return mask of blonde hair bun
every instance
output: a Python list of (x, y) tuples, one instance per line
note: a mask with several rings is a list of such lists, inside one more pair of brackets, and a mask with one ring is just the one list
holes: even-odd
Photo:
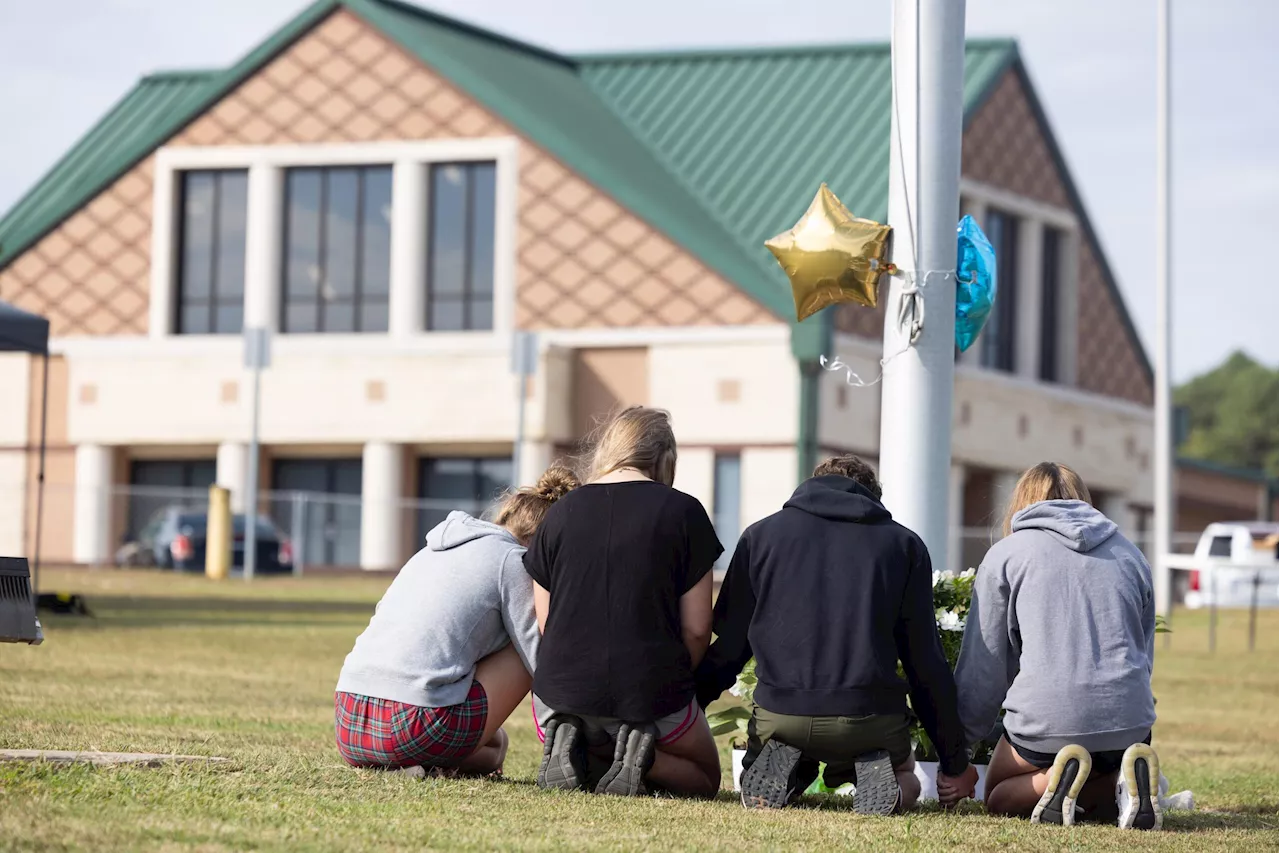
[(531, 490), (537, 497), (553, 502), (561, 498), (580, 485), (580, 481), (573, 471), (563, 466), (553, 465), (542, 474)]
[(578, 478), (572, 471), (562, 465), (554, 464), (544, 472), (533, 486), (525, 486), (507, 493), (499, 506), (494, 519), (495, 523), (507, 528), (522, 543), (528, 542), (554, 503), (580, 485)]

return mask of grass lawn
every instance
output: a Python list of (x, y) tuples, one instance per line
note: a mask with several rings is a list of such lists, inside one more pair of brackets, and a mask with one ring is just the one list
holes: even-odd
[(85, 592), (96, 618), (46, 617), (43, 647), (0, 646), (0, 747), (185, 753), (229, 757), (229, 764), (141, 768), (0, 764), (0, 851), (318, 849), (347, 850), (495, 849), (679, 849), (1046, 850), (1212, 850), (1277, 848), (1278, 614), (1261, 614), (1258, 651), (1245, 653), (1245, 614), (1223, 614), (1217, 655), (1208, 654), (1205, 614), (1178, 612), (1170, 649), (1159, 648), (1155, 687), (1160, 715), (1154, 738), (1174, 790), (1193, 789), (1200, 811), (1168, 816), (1166, 833), (1124, 833), (1108, 827), (1043, 827), (986, 816), (975, 803), (950, 816), (933, 807), (893, 818), (860, 818), (834, 802), (814, 801), (779, 813), (745, 813), (730, 792), (713, 802), (630, 800), (541, 792), (532, 783), (540, 750), (526, 709), (507, 723), (512, 740), (504, 781), (414, 781), (343, 766), (332, 743), (332, 689), (342, 661), (387, 582), (387, 578), (269, 579), (249, 585), (143, 572), (46, 572), (42, 588)]

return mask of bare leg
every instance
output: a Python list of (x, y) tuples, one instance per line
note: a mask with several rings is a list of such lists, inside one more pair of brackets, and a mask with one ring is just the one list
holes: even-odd
[(1009, 816), (1029, 817), (1048, 786), (1048, 770), (1042, 770), (1027, 762), (1013, 750), (1003, 736), (998, 743), (987, 771), (984, 802), (989, 812)]
[(894, 767), (895, 775), (901, 792), (900, 809), (905, 810), (912, 808), (917, 802), (921, 793), (921, 784), (915, 773), (916, 762), (914, 756), (910, 756), (904, 764)]
[(514, 647), (509, 644), (500, 650), (484, 658), (477, 664), (475, 678), (485, 690), (488, 703), (488, 712), (483, 735), (480, 742), (484, 748), (490, 745), (495, 735), (530, 691), (532, 680)]
[(469, 774), (485, 775), (496, 772), (501, 772), (507, 751), (509, 741), (505, 730), (499, 728), (491, 739), (486, 742), (459, 764), (458, 768), (461, 772)]
[(672, 743), (658, 745), (653, 765), (646, 777), (648, 781), (675, 794), (709, 798), (714, 797), (720, 788), (721, 771), (718, 751), (703, 712), (699, 710), (697, 719), (683, 735)]
[(509, 645), (481, 660), (477, 665), (475, 679), (484, 688), (489, 706), (479, 747), (457, 766), (463, 773), (488, 774), (502, 769), (509, 743), (507, 735), (501, 727), (528, 693), (532, 680), (514, 647)]

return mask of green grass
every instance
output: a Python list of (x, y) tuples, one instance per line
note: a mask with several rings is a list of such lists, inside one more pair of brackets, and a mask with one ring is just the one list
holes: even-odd
[(778, 813), (745, 813), (728, 792), (713, 802), (618, 799), (543, 793), (532, 784), (539, 751), (526, 708), (507, 724), (513, 739), (504, 781), (413, 781), (344, 767), (332, 743), (332, 689), (339, 668), (387, 578), (281, 579), (213, 584), (197, 578), (140, 572), (48, 573), (41, 586), (86, 593), (96, 618), (47, 617), (44, 647), (0, 646), (0, 747), (194, 753), (229, 757), (229, 765), (171, 765), (156, 769), (0, 764), (0, 850), (178, 850), (665, 849), (1090, 850), (1155, 849), (1181, 851), (1277, 848), (1277, 614), (1262, 614), (1257, 652), (1245, 653), (1243, 614), (1223, 615), (1217, 655), (1208, 655), (1204, 614), (1178, 612), (1170, 650), (1159, 648), (1156, 683), (1159, 716), (1155, 740), (1174, 790), (1192, 788), (1201, 810), (1171, 815), (1164, 834), (1125, 833), (1105, 827), (1054, 828), (989, 817), (974, 803), (951, 815), (929, 807), (907, 816), (879, 819), (855, 817), (842, 803), (815, 801)]

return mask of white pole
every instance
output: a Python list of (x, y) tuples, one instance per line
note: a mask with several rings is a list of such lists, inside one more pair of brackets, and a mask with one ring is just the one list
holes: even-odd
[(1171, 350), (1170, 343), (1171, 296), (1170, 275), (1171, 174), (1170, 157), (1170, 0), (1157, 0), (1157, 129), (1156, 152), (1157, 176), (1156, 192), (1157, 220), (1156, 275), (1156, 338), (1154, 376), (1155, 438), (1154, 493), (1154, 553), (1155, 567), (1154, 588), (1157, 613), (1168, 615), (1171, 601), (1170, 569), (1168, 563), (1173, 525), (1172, 508), (1172, 476), (1173, 454), (1171, 430), (1172, 413), (1170, 387)]
[(526, 393), (527, 375), (522, 372), (517, 377), (517, 420), (515, 438), (512, 456), (512, 488), (518, 488), (522, 483), (521, 465), (522, 461), (522, 447), (525, 435)]
[[(889, 223), (893, 228), (892, 262), (904, 271), (920, 271), (919, 275), (891, 277), (885, 326), (880, 465), (885, 504), (899, 521), (922, 536), (936, 568), (946, 568), (954, 356), (955, 278), (938, 272), (925, 276), (926, 271), (953, 271), (956, 264), (956, 226), (958, 222), (965, 9), (964, 0), (895, 0), (892, 49), (893, 95), (889, 197)], [(909, 330), (898, 323), (903, 290), (910, 285), (919, 286), (924, 305), (922, 333), (912, 345)]]
[(255, 574), (257, 546), (256, 521), (258, 510), (259, 432), (261, 358), (254, 359), (251, 428), (251, 435), (248, 456), (248, 467), (246, 481), (244, 560), (243, 576), (246, 581), (251, 581)]

